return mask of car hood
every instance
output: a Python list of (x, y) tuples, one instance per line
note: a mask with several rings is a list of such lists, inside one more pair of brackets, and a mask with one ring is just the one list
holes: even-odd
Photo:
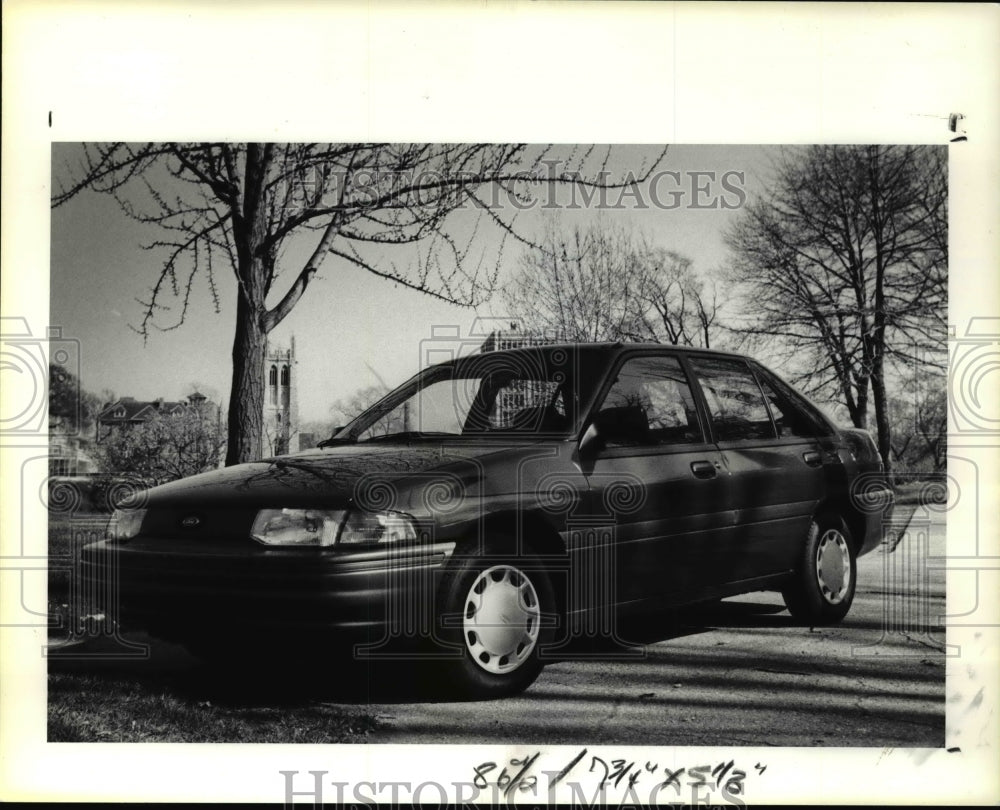
[(404, 479), (432, 471), (449, 468), (452, 472), (464, 468), (470, 471), (478, 470), (480, 465), (463, 463), (486, 456), (515, 450), (508, 444), (498, 445), (380, 444), (374, 445), (350, 445), (316, 449), (199, 474), (150, 489), (139, 496), (142, 505), (153, 506), (187, 504), (209, 504), (222, 507), (251, 506), (345, 505), (354, 500), (358, 487), (374, 481), (399, 483)]

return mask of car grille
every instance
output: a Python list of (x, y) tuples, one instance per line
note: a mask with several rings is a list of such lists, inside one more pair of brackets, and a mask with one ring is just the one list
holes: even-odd
[(194, 540), (203, 539), (215, 541), (247, 541), (257, 510), (208, 508), (189, 507), (191, 508), (150, 508), (143, 521), (141, 535), (148, 537), (161, 537), (182, 538)]

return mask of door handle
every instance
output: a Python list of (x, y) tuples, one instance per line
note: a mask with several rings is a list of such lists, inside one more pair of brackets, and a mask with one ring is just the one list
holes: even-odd
[(818, 467), (822, 465), (822, 458), (819, 452), (815, 451), (808, 451), (802, 454), (803, 459), (806, 464), (811, 467)]
[(693, 474), (696, 478), (704, 479), (708, 479), (716, 477), (717, 465), (705, 460), (693, 461), (690, 466)]

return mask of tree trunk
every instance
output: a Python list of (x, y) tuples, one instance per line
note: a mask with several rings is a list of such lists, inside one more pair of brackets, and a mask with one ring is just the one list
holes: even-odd
[(264, 365), (266, 350), (266, 334), (261, 323), (260, 313), (241, 291), (238, 297), (237, 318), (232, 354), (233, 364), (233, 375), (228, 415), (228, 437), (226, 466), (256, 460), (262, 456), (264, 377)]
[(891, 444), (891, 432), (883, 368), (884, 364), (883, 358), (880, 353), (875, 359), (872, 377), (872, 391), (874, 403), (876, 421), (878, 450), (882, 458), (886, 473), (891, 479), (892, 473)]
[(233, 377), (230, 398), (226, 466), (260, 459), (262, 455), (264, 380), (267, 328), (265, 324), (266, 309), (265, 301), (273, 270), (274, 254), (263, 248), (268, 234), (268, 213), (265, 204), (265, 185), (272, 144), (247, 144), (245, 184), (241, 210), (233, 211), (233, 235), (237, 256), (236, 276), (239, 283), (236, 327), (232, 353)]
[(855, 407), (852, 416), (855, 428), (867, 429), (870, 378), (864, 378), (857, 384), (857, 395), (855, 401)]

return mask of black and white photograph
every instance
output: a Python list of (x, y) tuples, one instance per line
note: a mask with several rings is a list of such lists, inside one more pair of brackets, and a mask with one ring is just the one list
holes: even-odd
[[(12, 798), (208, 799), (252, 798), (285, 803), (559, 801), (577, 806), (699, 804), (742, 807), (763, 801), (910, 803), (923, 794), (989, 804), (997, 778), (979, 766), (996, 753), (996, 246), (985, 236), (997, 201), (970, 197), (997, 173), (995, 155), (978, 171), (966, 160), (976, 138), (995, 144), (995, 112), (971, 104), (908, 111), (907, 127), (848, 124), (844, 135), (813, 125), (715, 129), (536, 125), (526, 102), (500, 124), (463, 126), (457, 98), (448, 97), (451, 120), (433, 130), (406, 116), (418, 83), (401, 78), (400, 110), (371, 112), (389, 74), (406, 77), (405, 54), (454, 70), (457, 53), (403, 50), (399, 63), (369, 61), (367, 103), (344, 120), (312, 110), (309, 127), (259, 108), (227, 125), (202, 91), (188, 109), (156, 57), (137, 57), (135, 42), (103, 53), (98, 72), (121, 66), (128, 51), (139, 124), (76, 103), (17, 102), (41, 116), (25, 182), (32, 191), (32, 248), (43, 261), (3, 302), (4, 685), (23, 683), (33, 710), (8, 712), (38, 753), (2, 790)], [(94, 770), (58, 789), (41, 776), (80, 749), (95, 764), (126, 750), (135, 769), (103, 780)], [(613, 21), (603, 3), (582, 16), (564, 7), (581, 32), (606, 20), (610, 43), (637, 29), (636, 8)], [(316, 13), (390, 38), (418, 42), (399, 18)], [(5, 253), (25, 242), (4, 183)], [(494, 9), (460, 16), (465, 34), (489, 21), (513, 25)], [(187, 787), (145, 778), (159, 753)], [(163, 120), (144, 89), (184, 115), (181, 127)], [(930, 37), (930, 24), (915, 10), (895, 23)], [(662, 21), (675, 34), (685, 29), (684, 3)], [(609, 97), (587, 114), (613, 120), (619, 110)], [(799, 29), (843, 28), (818, 12)], [(166, 12), (164, 41), (188, 23)], [(515, 59), (498, 82), (526, 82)], [(944, 39), (969, 28), (967, 8)], [(946, 781), (979, 775), (949, 795)]]

